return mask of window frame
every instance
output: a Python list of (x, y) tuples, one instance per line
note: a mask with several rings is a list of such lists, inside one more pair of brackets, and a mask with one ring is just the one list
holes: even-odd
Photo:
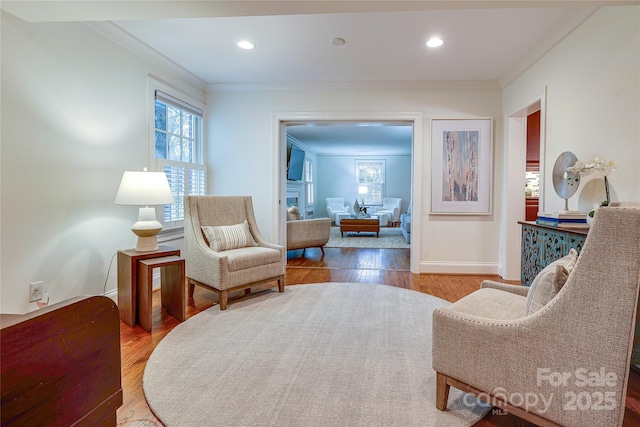
[(313, 161), (310, 159), (305, 159), (304, 166), (305, 197), (306, 201), (305, 205), (308, 207), (313, 206), (315, 201), (314, 188), (314, 179), (313, 174), (314, 170)]
[[(180, 91), (149, 77), (148, 82), (148, 97), (149, 103), (148, 108), (149, 116), (148, 120), (149, 130), (148, 134), (149, 158), (150, 171), (160, 171), (165, 172), (165, 167), (184, 168), (185, 175), (194, 170), (202, 171), (203, 175), (202, 182), (202, 194), (207, 194), (206, 140), (206, 105), (190, 96)], [(174, 98), (176, 102), (168, 103), (184, 110), (202, 111), (199, 147), (193, 147), (197, 158), (201, 159), (201, 163), (176, 161), (176, 160), (165, 159), (156, 157), (155, 118), (156, 90), (170, 98)], [(156, 207), (156, 216), (158, 220), (163, 226), (163, 232), (180, 231), (184, 225), (184, 219), (173, 221), (165, 221), (165, 208), (167, 205)], [(185, 187), (184, 194), (189, 194)], [(188, 180), (184, 185), (188, 187)], [(179, 203), (178, 199), (173, 203)]]
[[(359, 203), (364, 206), (382, 206), (385, 193), (386, 160), (382, 159), (355, 159), (355, 184), (356, 196)], [(378, 183), (360, 183), (360, 164), (373, 164), (377, 163), (380, 165), (381, 172), (380, 176), (382, 181)], [(360, 188), (363, 184), (369, 187), (374, 186), (380, 186), (380, 198), (379, 202), (361, 201)], [(371, 193), (369, 190), (367, 194)]]

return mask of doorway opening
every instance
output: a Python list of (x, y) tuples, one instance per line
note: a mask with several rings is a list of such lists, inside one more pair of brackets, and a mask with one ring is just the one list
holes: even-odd
[[(277, 186), (279, 197), (276, 229), (280, 232), (280, 241), (286, 242), (286, 201), (293, 192), (296, 186), (288, 185), (287, 174), (287, 137), (289, 128), (305, 126), (309, 128), (316, 127), (344, 126), (351, 127), (408, 127), (410, 131), (409, 151), (410, 159), (410, 176), (408, 181), (409, 191), (405, 193), (408, 199), (403, 201), (402, 210), (406, 211), (411, 203), (411, 213), (413, 218), (420, 216), (420, 209), (415, 205), (421, 206), (420, 185), (414, 177), (421, 175), (421, 166), (417, 166), (422, 144), (416, 142), (422, 140), (421, 121), (421, 114), (417, 113), (403, 114), (394, 113), (382, 114), (373, 113), (365, 114), (338, 113), (332, 114), (314, 114), (291, 113), (275, 117), (276, 123), (274, 127), (276, 131), (275, 137), (278, 159), (276, 163), (279, 170)], [(316, 176), (314, 184), (316, 185), (313, 206), (303, 206), (303, 211), (307, 214), (312, 211), (314, 217), (327, 217), (324, 198), (329, 197), (323, 189), (321, 182)], [(413, 273), (419, 273), (418, 261), (414, 254), (418, 253), (419, 239), (411, 239), (410, 248), (410, 268)], [(304, 183), (300, 198), (306, 201), (308, 196)], [(351, 182), (346, 184), (355, 191), (355, 172), (351, 178)], [(419, 236), (419, 224), (413, 225), (412, 235)], [(353, 152), (351, 156), (365, 156), (367, 149), (357, 152)], [(325, 173), (317, 165), (313, 167), (318, 175)], [(315, 143), (309, 142), (309, 147), (318, 147)], [(302, 146), (306, 146), (305, 141), (300, 141)], [(334, 145), (341, 145), (334, 140)]]
[[(546, 111), (546, 87), (543, 92), (506, 117), (506, 138), (507, 142), (505, 153), (505, 200), (503, 210), (503, 221), (501, 225), (501, 234), (499, 254), (499, 273), (505, 280), (519, 280), (521, 271), (521, 226), (518, 222), (526, 220), (527, 200), (527, 188), (532, 187), (537, 183), (537, 206), (533, 208), (536, 212), (544, 210), (545, 145), (546, 137), (545, 125)], [(539, 138), (537, 151), (533, 142), (531, 149), (535, 154), (528, 154), (527, 133), (527, 123), (529, 119), (529, 126), (539, 126)], [(526, 183), (529, 177), (534, 178), (531, 172), (537, 168), (537, 182)], [(539, 113), (539, 123), (533, 121), (527, 117)], [(537, 153), (537, 165), (534, 161)]]

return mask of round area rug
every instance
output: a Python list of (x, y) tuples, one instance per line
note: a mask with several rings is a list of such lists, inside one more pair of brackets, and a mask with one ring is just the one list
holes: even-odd
[(144, 392), (151, 410), (168, 427), (207, 426), (385, 426), (452, 426), (471, 426), (489, 411), (488, 406), (454, 388), (450, 392), (447, 412), (438, 411), (435, 406), (435, 373), (431, 366), (431, 323), (433, 309), (450, 303), (423, 293), (389, 286), (352, 283), (324, 283), (287, 287), (284, 293), (268, 291), (246, 300), (230, 304), (225, 312), (215, 306), (192, 317), (175, 328), (160, 342), (148, 360), (143, 379)]

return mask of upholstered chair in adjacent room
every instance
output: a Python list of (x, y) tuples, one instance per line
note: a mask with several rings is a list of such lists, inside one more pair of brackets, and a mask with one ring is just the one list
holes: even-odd
[(346, 204), (344, 198), (326, 198), (325, 200), (328, 217), (337, 224), (339, 224), (338, 214), (348, 214), (351, 212), (351, 208)]
[(250, 288), (257, 285), (272, 282), (277, 285), (280, 292), (284, 292), (284, 280), (286, 260), (286, 252), (284, 247), (267, 242), (258, 230), (254, 215), (251, 196), (185, 196), (185, 223), (184, 227), (185, 245), (186, 276), (189, 283), (189, 296), (193, 295), (195, 285), (202, 286), (218, 293), (221, 311), (226, 309), (229, 292)]
[(629, 207), (606, 207), (598, 209), (580, 254), (573, 253), (550, 264), (537, 275), (530, 288), (487, 281), (478, 290), (447, 307), (437, 308), (433, 314), (432, 366), (437, 373), (436, 405), (439, 410), (446, 410), (449, 386), (472, 393), (520, 417), (539, 425), (586, 426), (621, 426), (623, 421), (631, 354), (633, 346), (640, 277), (640, 209)]
[(303, 249), (303, 256), (306, 248), (319, 247), (324, 257), (324, 245), (330, 240), (331, 224), (330, 218), (322, 218), (300, 219), (299, 216), (292, 214), (292, 209), (290, 208), (287, 213), (287, 242), (286, 249), (289, 250)]
[(383, 198), (383, 203), (382, 207), (378, 209), (376, 213), (378, 216), (383, 215), (387, 215), (389, 223), (398, 223), (400, 220), (401, 206), (402, 198)]

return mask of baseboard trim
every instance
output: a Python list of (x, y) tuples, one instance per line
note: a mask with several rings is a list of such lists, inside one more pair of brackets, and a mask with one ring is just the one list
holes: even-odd
[(420, 262), (420, 273), (458, 274), (498, 274), (498, 263), (472, 263), (450, 262)]
[[(152, 291), (155, 291), (161, 288), (161, 273), (158, 268), (153, 274)], [(117, 305), (118, 299), (118, 292), (117, 288), (112, 290), (111, 290), (104, 293), (103, 296), (107, 297), (113, 300)]]
[(106, 297), (107, 297), (113, 300), (117, 305), (117, 299), (118, 291), (117, 289), (113, 289), (113, 290), (107, 292), (102, 295)]

